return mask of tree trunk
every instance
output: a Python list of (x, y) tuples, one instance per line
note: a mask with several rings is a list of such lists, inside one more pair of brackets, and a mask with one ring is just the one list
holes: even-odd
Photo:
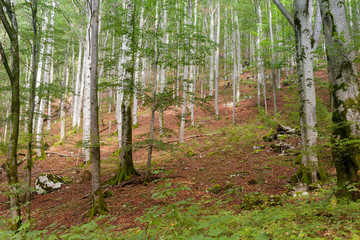
[(257, 0), (255, 4), (256, 13), (257, 17), (257, 25), (256, 46), (256, 52), (257, 72), (257, 99), (258, 107), (260, 107), (261, 93), (261, 85), (263, 88), (264, 108), (267, 115), (267, 109), (266, 92), (265, 83), (264, 68), (264, 64), (262, 56), (262, 49), (261, 45), (262, 37), (262, 17), (261, 4), (261, 0)]
[(277, 99), (276, 88), (275, 69), (275, 65), (274, 46), (274, 42), (272, 26), (272, 17), (271, 4), (271, 0), (268, 0), (269, 21), (269, 27), (271, 46), (271, 60), (272, 76), (271, 74), (272, 80), (273, 99), (274, 107), (274, 114), (278, 113), (277, 112)]
[(38, 57), (39, 43), (37, 27), (38, 29), (37, 6), (37, 0), (32, 0), (31, 11), (32, 9), (32, 25), (33, 29), (32, 50), (32, 61), (31, 65), (32, 65), (31, 69), (31, 73), (30, 94), (29, 99), (28, 120), (28, 124), (27, 122), (28, 127), (27, 131), (28, 137), (27, 153), (26, 160), (26, 187), (27, 187), (25, 195), (26, 199), (26, 215), (28, 222), (31, 217), (31, 189), (32, 169), (33, 161), (32, 157), (33, 153), (32, 154), (33, 136), (33, 123), (35, 104), (35, 92), (37, 73), (38, 63), (39, 55)]
[(332, 139), (332, 153), (337, 173), (337, 184), (339, 188), (337, 195), (355, 200), (360, 198), (359, 191), (352, 191), (351, 186), (358, 187), (360, 180), (360, 153), (358, 145), (359, 140), (360, 126), (359, 93), (360, 93), (358, 77), (354, 63), (355, 53), (350, 46), (351, 41), (344, 3), (340, 0), (333, 0), (325, 1), (323, 0), (321, 6), (322, 13), (324, 20), (324, 28), (330, 87), (333, 108), (332, 117), (333, 124)]
[(316, 105), (315, 86), (313, 72), (313, 52), (316, 48), (319, 38), (321, 18), (319, 10), (316, 13), (314, 31), (312, 28), (312, 15), (313, 11), (312, 6), (312, 1), (307, 2), (300, 0), (296, 0), (294, 3), (295, 9), (294, 18), (288, 13), (278, 0), (272, 0), (284, 15), (295, 30), (297, 71), (299, 88), (300, 108), (300, 121), (302, 153), (302, 157), (300, 169), (294, 177), (294, 180), (309, 184), (317, 181), (323, 177), (319, 169), (318, 160), (316, 153), (317, 139), (318, 134), (316, 128), (317, 121), (316, 110)]
[[(0, 49), (1, 59), (5, 68), (11, 84), (10, 132), (10, 138), (8, 146), (8, 152), (6, 162), (6, 168), (9, 190), (8, 194), (10, 206), (10, 213), (11, 219), (10, 221), (11, 229), (15, 231), (20, 227), (21, 221), (21, 214), (19, 200), (19, 185), (17, 167), (17, 153), (19, 129), (20, 107), (20, 57), (18, 33), (18, 26), (15, 11), (14, 3), (6, 0), (1, 0), (0, 3), (5, 8), (0, 8), (0, 19), (9, 37), (11, 45), (10, 47), (11, 61), (11, 66), (10, 66), (4, 49), (0, 41)], [(5, 15), (4, 9), (7, 10)]]
[[(209, 96), (213, 96), (214, 94), (214, 69), (215, 65), (214, 63), (215, 55), (214, 50), (210, 50), (212, 51), (212, 55), (210, 55), (210, 60), (209, 79)], [(211, 7), (212, 10), (210, 18), (210, 35), (209, 37), (211, 41), (215, 41), (215, 33), (214, 35), (215, 27), (215, 13), (213, 0), (212, 0)]]
[(90, 134), (91, 114), (91, 102), (90, 89), (91, 80), (90, 82), (91, 76), (90, 68), (91, 60), (91, 38), (90, 40), (91, 35), (90, 30), (91, 32), (91, 23), (90, 25), (91, 17), (89, 12), (88, 20), (88, 24), (86, 38), (86, 45), (84, 51), (83, 72), (84, 90), (83, 99), (84, 97), (83, 110), (83, 148), (84, 162), (86, 163), (90, 161), (90, 142), (91, 138)]
[(313, 72), (313, 49), (311, 32), (312, 32), (311, 20), (312, 16), (312, 7), (310, 2), (309, 6), (303, 1), (295, 1), (295, 16), (294, 20), (295, 28), (296, 52), (297, 66), (297, 72), (299, 84), (300, 110), (300, 120), (302, 152), (302, 160), (301, 162), (302, 166), (298, 175), (301, 181), (305, 183), (310, 183), (318, 181), (321, 177), (319, 171), (318, 161), (316, 153), (317, 139), (318, 134), (316, 128), (317, 123), (315, 86)]
[[(191, 66), (192, 77), (191, 88), (190, 93), (191, 91), (190, 100), (190, 108), (191, 122), (191, 126), (194, 126), (195, 124), (195, 112), (194, 108), (195, 102), (196, 89), (197, 75), (197, 68), (196, 64), (195, 64)], [(198, 0), (194, 0), (194, 20), (193, 25), (195, 29), (195, 32), (193, 33), (197, 34), (197, 8)], [(195, 49), (192, 53), (193, 54), (195, 54), (196, 49), (196, 44), (194, 41), (193, 45), (193, 49)]]
[(60, 119), (61, 123), (60, 132), (60, 142), (62, 142), (65, 140), (66, 126), (66, 111), (65, 106), (67, 95), (66, 96), (66, 91), (68, 79), (68, 46), (66, 50), (65, 59), (63, 73), (63, 81), (61, 85), (61, 89), (62, 88), (64, 92), (62, 95), (62, 97), (60, 103)]
[(91, 14), (90, 29), (89, 36), (90, 34), (90, 63), (88, 66), (91, 68), (87, 71), (90, 71), (90, 157), (92, 168), (92, 180), (91, 185), (92, 207), (87, 216), (91, 217), (97, 214), (104, 214), (108, 209), (104, 200), (101, 188), (100, 167), (100, 141), (99, 136), (98, 113), (98, 44), (98, 34), (99, 14), (98, 10), (99, 8), (99, 4), (98, 0), (92, 0), (91, 7), (89, 6), (89, 14)]
[[(51, 55), (52, 51), (52, 47), (54, 35), (53, 36), (54, 30), (55, 1), (52, 1), (52, 6), (50, 16), (49, 32), (50, 34), (46, 42), (48, 43), (44, 46), (45, 50), (45, 54), (44, 59), (45, 63), (44, 65), (45, 69), (43, 79), (43, 85), (45, 86), (49, 84), (50, 74), (49, 70), (50, 68), (50, 61), (52, 61), (52, 57)], [(40, 105), (38, 105), (37, 111), (38, 115), (36, 131), (37, 156), (40, 157), (42, 156), (42, 150), (43, 128), (45, 108), (47, 102), (45, 96), (41, 96), (45, 94), (45, 90), (40, 88), (40, 91), (38, 95), (38, 99), (40, 100)], [(37, 82), (40, 86), (41, 80), (41, 74), (36, 76), (38, 78)]]
[(220, 43), (220, 0), (217, 0), (216, 6), (216, 10), (217, 14), (216, 13), (217, 18), (216, 31), (216, 42), (218, 46), (217, 47), (215, 53), (215, 118), (218, 119), (219, 119), (219, 80), (220, 82), (219, 75), (219, 70), (220, 46), (219, 47)]
[(79, 41), (79, 48), (77, 64), (76, 79), (74, 94), (74, 99), (73, 116), (72, 127), (78, 129), (80, 125), (81, 113), (81, 93), (82, 77), (81, 79), (82, 73), (82, 67), (81, 69), (82, 63), (82, 57), (83, 55), (82, 51), (83, 47), (81, 41)]
[(125, 37), (126, 41), (125, 40), (126, 45), (125, 48), (131, 47), (130, 52), (130, 56), (128, 55), (123, 56), (124, 64), (125, 69), (123, 79), (123, 86), (126, 91), (124, 91), (123, 100), (121, 106), (121, 123), (122, 121), (121, 130), (121, 144), (120, 165), (118, 173), (114, 177), (108, 181), (109, 184), (114, 185), (127, 180), (133, 175), (139, 175), (135, 169), (133, 161), (132, 146), (132, 110), (134, 91), (135, 65), (135, 61), (137, 49), (136, 34), (137, 29), (136, 20), (136, 3), (133, 1), (126, 2), (128, 3), (123, 2), (123, 7), (128, 11), (127, 16), (127, 21), (131, 28), (131, 32)]

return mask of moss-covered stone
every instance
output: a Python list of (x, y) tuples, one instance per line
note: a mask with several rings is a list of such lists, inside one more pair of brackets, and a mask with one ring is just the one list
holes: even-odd
[(35, 187), (36, 191), (38, 194), (42, 194), (54, 191), (61, 188), (63, 184), (65, 184), (71, 182), (62, 177), (52, 174), (42, 174), (40, 175), (39, 175), (35, 182)]
[(274, 136), (275, 130), (273, 129), (271, 129), (268, 134), (263, 137), (263, 140), (266, 142), (270, 142), (274, 140)]
[(214, 186), (208, 189), (207, 190), (207, 191), (215, 194), (219, 194), (223, 188), (218, 184), (215, 184)]

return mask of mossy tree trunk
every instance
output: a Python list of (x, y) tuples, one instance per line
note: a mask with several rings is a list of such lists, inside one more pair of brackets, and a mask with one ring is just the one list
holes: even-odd
[[(0, 0), (0, 19), (11, 42), (10, 52), (11, 56), (11, 61), (8, 61), (8, 57), (5, 52), (1, 42), (0, 47), (1, 60), (5, 68), (11, 84), (11, 94), (10, 127), (10, 138), (8, 148), (8, 153), (6, 163), (6, 168), (9, 190), (9, 197), (11, 221), (10, 222), (12, 230), (16, 230), (20, 227), (21, 221), (21, 215), (19, 199), (19, 187), (17, 167), (17, 153), (19, 129), (20, 105), (20, 99), (19, 95), (20, 91), (20, 87), (19, 83), (20, 77), (20, 56), (18, 34), (18, 26), (15, 11), (14, 3), (9, 0)], [(8, 64), (11, 62), (11, 65)]]
[(121, 106), (121, 116), (122, 120), (121, 133), (121, 143), (120, 166), (119, 171), (113, 178), (108, 181), (109, 184), (114, 185), (127, 180), (133, 175), (139, 175), (135, 169), (133, 161), (132, 146), (132, 111), (135, 82), (135, 63), (137, 48), (137, 43), (136, 30), (137, 30), (135, 1), (131, 1), (124, 3), (124, 7), (126, 7), (128, 11), (128, 22), (131, 27), (131, 29), (126, 37), (129, 39), (128, 43), (130, 43), (130, 56), (125, 57), (129, 60), (124, 63), (125, 72), (123, 81), (124, 93), (123, 100)]
[(345, 5), (344, 1), (338, 0), (322, 0), (321, 9), (324, 20), (324, 29), (330, 86), (330, 90), (333, 106), (332, 121), (333, 121), (332, 144), (332, 152), (333, 158), (337, 172), (337, 183), (340, 188), (337, 195), (355, 200), (360, 198), (359, 191), (349, 191), (348, 186), (352, 184), (358, 185), (360, 181), (360, 152), (359, 148), (360, 124), (360, 110), (359, 106), (360, 96), (359, 83), (354, 63), (355, 55), (350, 46), (351, 40), (345, 9)]
[(295, 32), (296, 50), (297, 74), (298, 78), (300, 107), (300, 122), (301, 134), (302, 156), (301, 166), (295, 177), (300, 181), (307, 184), (317, 182), (322, 176), (319, 169), (316, 151), (318, 133), (316, 129), (317, 122), (316, 111), (316, 103), (315, 86), (313, 72), (313, 51), (317, 48), (321, 27), (321, 16), (319, 6), (317, 9), (315, 16), (315, 22), (312, 26), (313, 9), (311, 0), (294, 0), (294, 16), (293, 18), (280, 2), (279, 0), (273, 0), (274, 3), (284, 15), (289, 22), (293, 27)]
[(103, 195), (101, 188), (100, 167), (100, 142), (99, 135), (98, 112), (98, 71), (97, 67), (98, 63), (98, 46), (99, 6), (99, 0), (92, 0), (91, 7), (89, 3), (88, 10), (90, 15), (91, 13), (90, 32), (91, 44), (90, 48), (90, 52), (91, 58), (89, 68), (90, 66), (90, 159), (92, 166), (92, 207), (90, 211), (87, 216), (91, 217), (97, 214), (102, 214), (108, 211)]

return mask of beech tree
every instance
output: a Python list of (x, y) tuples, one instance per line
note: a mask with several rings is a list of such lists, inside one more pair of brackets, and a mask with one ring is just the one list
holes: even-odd
[(32, 0), (31, 4), (32, 20), (33, 35), (32, 44), (32, 55), (31, 72), (31, 78), (29, 86), (30, 86), (30, 90), (28, 114), (27, 132), (28, 136), (28, 140), (26, 161), (26, 188), (27, 186), (26, 193), (26, 209), (27, 219), (29, 220), (31, 216), (31, 190), (32, 172), (33, 158), (32, 160), (33, 152), (32, 154), (33, 144), (33, 124), (35, 104), (35, 97), (36, 83), (38, 63), (39, 42), (38, 35), (38, 28), (37, 5), (37, 0)]
[(293, 27), (295, 32), (297, 72), (298, 80), (300, 103), (300, 122), (302, 153), (301, 166), (296, 176), (302, 183), (309, 183), (316, 182), (322, 177), (319, 170), (318, 159), (316, 154), (317, 138), (318, 134), (316, 128), (317, 121), (316, 112), (316, 104), (315, 85), (313, 71), (313, 60), (314, 56), (313, 52), (316, 48), (319, 40), (321, 22), (320, 9), (318, 6), (315, 16), (314, 28), (312, 25), (313, 9), (312, 4), (312, 0), (294, 0), (294, 16), (291, 16), (279, 0), (273, 0), (274, 3), (284, 15), (288, 21)]
[(122, 100), (117, 103), (121, 106), (117, 106), (120, 116), (117, 116), (120, 121), (120, 129), (119, 136), (121, 133), (120, 142), (120, 163), (119, 170), (113, 178), (109, 180), (109, 184), (115, 185), (128, 179), (132, 175), (139, 175), (135, 169), (133, 161), (132, 130), (132, 111), (134, 94), (135, 72), (135, 66), (137, 54), (136, 54), (138, 46), (137, 37), (138, 26), (136, 21), (137, 5), (137, 0), (132, 0), (134, 1), (123, 2), (123, 7), (126, 12), (127, 31), (124, 37), (123, 53), (122, 60), (120, 63), (123, 70), (120, 82), (123, 92), (118, 92), (123, 96), (121, 97), (117, 96)]
[(90, 75), (90, 157), (92, 168), (92, 185), (91, 189), (92, 201), (92, 207), (90, 211), (87, 216), (91, 217), (96, 214), (102, 214), (108, 210), (104, 200), (103, 194), (101, 189), (100, 166), (100, 140), (99, 135), (98, 112), (99, 111), (98, 104), (98, 51), (99, 7), (99, 0), (92, 0), (88, 5), (90, 17), (90, 32), (89, 30), (90, 47), (89, 51), (90, 59), (89, 69)]
[(332, 154), (334, 159), (337, 175), (338, 195), (355, 200), (360, 198), (360, 196), (357, 191), (352, 191), (348, 186), (354, 184), (357, 186), (360, 181), (360, 155), (359, 146), (360, 122), (359, 97), (360, 91), (358, 77), (354, 62), (356, 56), (354, 50), (351, 45), (351, 40), (348, 23), (346, 16), (344, 1), (338, 0), (321, 0), (321, 13), (324, 20), (323, 24), (324, 30), (330, 87), (330, 92), (332, 101), (332, 118), (333, 126), (331, 142), (332, 142)]
[[(14, 2), (7, 0), (0, 0), (0, 20), (5, 30), (10, 42), (10, 52), (7, 52), (0, 40), (0, 51), (1, 59), (11, 84), (11, 97), (10, 120), (10, 137), (8, 147), (8, 151), (6, 163), (6, 172), (8, 181), (9, 193), (9, 200), (11, 220), (11, 229), (15, 231), (20, 227), (21, 221), (21, 215), (19, 199), (19, 188), (18, 173), (17, 169), (18, 165), (17, 160), (17, 154), (19, 130), (20, 106), (20, 63), (19, 36), (19, 32)], [(11, 61), (8, 60), (10, 56)]]

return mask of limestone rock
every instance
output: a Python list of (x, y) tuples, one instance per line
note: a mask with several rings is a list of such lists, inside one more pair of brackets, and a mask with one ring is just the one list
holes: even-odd
[(35, 181), (35, 185), (36, 193), (39, 194), (43, 194), (51, 192), (61, 188), (63, 184), (67, 183), (65, 182), (67, 181), (63, 178), (59, 176), (52, 174), (40, 174)]

